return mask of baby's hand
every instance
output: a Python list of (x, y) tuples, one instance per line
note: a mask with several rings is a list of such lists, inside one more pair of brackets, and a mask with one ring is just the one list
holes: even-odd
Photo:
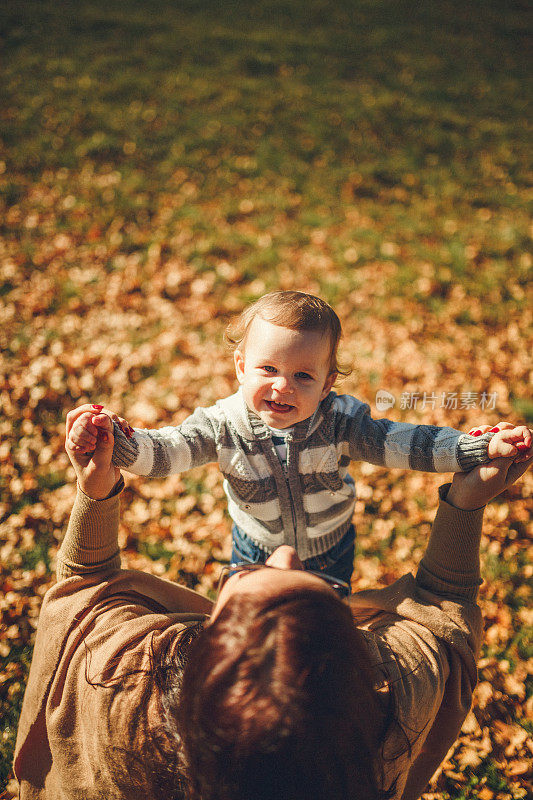
[(114, 421), (128, 438), (132, 438), (133, 430), (125, 420), (109, 410), (98, 404), (85, 404), (70, 412), (67, 416), (67, 443), (73, 452), (84, 453), (90, 453), (95, 450), (98, 438), (105, 442), (108, 435), (109, 420)]
[(90, 497), (94, 499), (102, 499), (107, 497), (120, 476), (120, 471), (111, 462), (114, 442), (113, 431), (113, 423), (107, 414), (100, 415), (100, 425), (93, 425), (94, 409), (87, 404), (70, 411), (67, 415), (66, 424), (67, 433), (65, 447), (72, 464), (75, 470), (80, 488)]
[(516, 462), (521, 462), (530, 458), (533, 454), (533, 432), (525, 426), (515, 426), (506, 422), (500, 422), (492, 428), (487, 425), (478, 427), (470, 431), (471, 435), (477, 436), (487, 432), (487, 431), (496, 433), (490, 441), (488, 447), (488, 455), (491, 460), (500, 457), (512, 458)]

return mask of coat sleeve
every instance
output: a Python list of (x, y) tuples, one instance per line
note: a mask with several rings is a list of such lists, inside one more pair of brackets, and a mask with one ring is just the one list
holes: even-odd
[(115, 466), (137, 475), (159, 478), (178, 473), (216, 460), (217, 456), (216, 446), (219, 423), (214, 406), (206, 409), (199, 408), (179, 426), (170, 426), (155, 430), (134, 429), (132, 438), (127, 438), (116, 423), (114, 423), (114, 441), (113, 462)]
[(480, 580), (479, 549), (483, 508), (467, 511), (456, 509), (445, 501), (449, 485), (440, 489), (440, 503), (428, 545), (416, 576), (406, 575), (384, 589), (357, 593), (350, 599), (356, 623), (365, 623), (377, 654), (373, 660), (379, 676), (384, 676), (394, 695), (397, 727), (393, 727), (385, 742), (383, 768), (386, 788), (396, 781), (395, 800), (414, 800), (418, 798), (458, 734), (470, 707), (477, 678), (476, 664), (482, 637), (482, 618), (476, 599)]
[(336, 434), (337, 441), (343, 442), (346, 454), (353, 460), (365, 461), (380, 466), (430, 472), (445, 472), (468, 471), (479, 465), (488, 461), (488, 444), (494, 433), (487, 433), (477, 438), (451, 428), (395, 422), (387, 419), (372, 419), (369, 405), (349, 396), (342, 395), (336, 397), (334, 406)]
[[(18, 728), (14, 766), (23, 800), (53, 800), (60, 797), (82, 797), (86, 800), (116, 797), (141, 800), (152, 795), (151, 785), (135, 754), (151, 749), (154, 720), (161, 718), (157, 695), (149, 679), (157, 651), (179, 646), (185, 629), (204, 622), (213, 605), (208, 599), (187, 588), (140, 571), (120, 570), (118, 541), (119, 495), (122, 485), (120, 480), (109, 498), (94, 500), (78, 490), (68, 529), (58, 555), (58, 582), (47, 592), (41, 611), (33, 657)], [(124, 758), (132, 753), (132, 764)]]
[[(120, 554), (118, 540), (119, 510), (119, 497), (124, 484), (121, 478), (108, 498), (101, 500), (94, 500), (83, 493), (79, 487), (65, 536), (58, 553), (57, 562), (57, 577), (60, 582), (75, 576), (86, 578), (96, 583), (100, 580), (106, 583), (109, 571), (117, 571), (127, 581), (132, 579), (141, 586), (147, 585), (152, 595), (161, 605), (175, 611), (209, 613), (213, 604), (200, 594), (177, 584), (161, 580), (140, 571), (130, 571), (120, 570)], [(70, 588), (83, 587), (84, 583), (72, 583)]]
[(40, 615), (35, 646), (18, 728), (14, 764), (15, 775), (20, 782), (20, 800), (52, 800), (75, 797), (90, 800), (119, 797), (140, 800), (153, 796), (153, 790), (137, 753), (153, 752), (153, 727), (160, 721), (159, 696), (150, 679), (154, 657), (167, 646), (179, 647), (182, 635), (189, 627), (205, 621), (207, 599), (185, 588), (142, 572), (110, 569), (99, 573), (72, 576), (55, 584), (45, 597)]
[[(470, 708), (477, 677), (476, 656), (478, 645), (478, 627), (475, 610), (453, 609), (449, 603), (435, 608), (432, 621), (425, 624), (404, 618), (376, 626), (371, 632), (382, 640), (390, 649), (392, 666), (388, 666), (390, 687), (395, 699), (395, 716), (397, 725), (392, 726), (383, 748), (385, 783), (387, 789), (396, 782), (397, 798), (404, 800), (417, 800), (456, 738)], [(430, 602), (429, 595), (418, 594), (417, 602)], [(409, 614), (408, 603), (403, 613)]]
[(120, 556), (118, 540), (119, 512), (119, 496), (124, 486), (122, 476), (110, 496), (101, 500), (94, 500), (87, 496), (78, 486), (75, 500), (65, 535), (57, 556), (56, 574), (59, 581), (75, 575), (86, 575), (120, 567)]
[(470, 511), (456, 509), (445, 501), (449, 485), (440, 488), (440, 503), (426, 552), (419, 566), (416, 578), (418, 591), (424, 600), (433, 599), (456, 627), (443, 632), (443, 622), (436, 623), (433, 630), (446, 657), (447, 673), (443, 688), (443, 695), (437, 712), (421, 748), (409, 771), (403, 796), (404, 800), (414, 800), (419, 797), (431, 776), (443, 760), (447, 751), (459, 733), (462, 724), (471, 706), (472, 696), (477, 680), (477, 663), (482, 635), (481, 613), (476, 601), (481, 578), (479, 554), (483, 508)]

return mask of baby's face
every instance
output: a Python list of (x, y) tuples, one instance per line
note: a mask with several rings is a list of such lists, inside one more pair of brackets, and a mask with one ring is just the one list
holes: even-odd
[(235, 351), (235, 364), (237, 377), (242, 387), (246, 405), (253, 411), (269, 426), (280, 429), (284, 429), (310, 417), (331, 389), (337, 373), (330, 373), (330, 342), (328, 336), (312, 331), (297, 331), (271, 323), (256, 316), (251, 323), (244, 346)]

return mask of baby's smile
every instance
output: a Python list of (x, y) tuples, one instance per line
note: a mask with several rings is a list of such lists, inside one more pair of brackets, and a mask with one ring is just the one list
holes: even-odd
[(290, 411), (296, 407), (289, 404), (284, 403), (280, 403), (272, 400), (264, 400), (270, 409), (278, 413), (286, 413)]

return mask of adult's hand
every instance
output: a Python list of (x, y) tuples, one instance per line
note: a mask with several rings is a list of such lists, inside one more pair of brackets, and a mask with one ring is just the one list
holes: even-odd
[[(524, 459), (524, 455), (520, 455), (517, 459), (503, 457), (494, 459), (489, 463), (478, 467), (467, 473), (455, 473), (446, 499), (451, 505), (464, 510), (471, 510), (479, 508), (485, 505), (511, 485), (516, 482), (533, 463), (533, 456)], [(516, 440), (517, 431), (522, 429), (517, 428), (508, 423), (498, 423), (499, 430), (493, 438), (499, 437), (502, 445), (506, 443), (511, 444)], [(481, 432), (485, 433), (489, 429), (489, 425), (481, 427)]]
[[(85, 494), (94, 499), (99, 500), (108, 496), (120, 477), (120, 470), (113, 465), (111, 461), (114, 441), (113, 432), (113, 425), (110, 417), (105, 410), (95, 411), (92, 405), (86, 404), (75, 409), (67, 414), (66, 435), (65, 448), (76, 473), (79, 486)], [(87, 452), (89, 445), (93, 450)]]

